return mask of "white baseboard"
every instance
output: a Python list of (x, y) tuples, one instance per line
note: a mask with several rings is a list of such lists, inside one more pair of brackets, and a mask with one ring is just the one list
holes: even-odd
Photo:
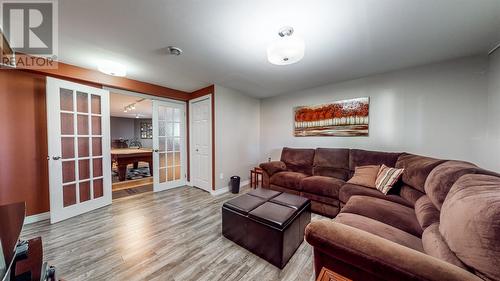
[[(227, 192), (230, 192), (230, 186), (228, 186), (214, 190), (210, 191), (211, 195), (216, 196), (223, 194)], [(242, 187), (248, 185), (250, 182), (250, 180), (247, 180), (240, 183), (240, 187)]]
[(26, 217), (24, 221), (24, 225), (25, 225), (41, 221), (48, 220), (50, 219), (50, 212), (46, 212), (44, 213), (28, 216)]

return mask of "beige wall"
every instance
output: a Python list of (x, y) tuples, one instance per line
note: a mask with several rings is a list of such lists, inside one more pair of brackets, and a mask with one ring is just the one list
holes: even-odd
[[(487, 118), (498, 118), (498, 108), (499, 88), (498, 83), (490, 83), (490, 104), (496, 99), (497, 105), (490, 111), (494, 114), (488, 117), (488, 77), (487, 73), (488, 61), (485, 57), (471, 57), (456, 60), (392, 72), (300, 91), (262, 100), (260, 124), (261, 133), (260, 160), (264, 161), (269, 157), (278, 160), (282, 146), (299, 147), (342, 147), (389, 151), (404, 151), (449, 159), (460, 159), (470, 161), (491, 169), (498, 168), (498, 163), (493, 163), (493, 155), (483, 156), (482, 147), (488, 131)], [(293, 110), (294, 106), (319, 104), (337, 100), (370, 96), (370, 128), (369, 137), (293, 137)], [(495, 161), (499, 158), (496, 154)]]
[(239, 92), (231, 89), (216, 85), (215, 88), (215, 133), (216, 137), (215, 152), (215, 165), (216, 189), (225, 188), (228, 184), (230, 176), (236, 175), (241, 177), (241, 181), (249, 180), (249, 170), (259, 162), (259, 137), (260, 102), (258, 99), (250, 97)]

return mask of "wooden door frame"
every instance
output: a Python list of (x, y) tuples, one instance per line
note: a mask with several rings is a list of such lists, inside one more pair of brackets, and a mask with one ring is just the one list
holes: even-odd
[[(210, 120), (209, 123), (211, 128), (209, 130), (210, 134), (209, 141), (209, 156), (212, 161), (209, 161), (210, 165), (210, 174), (212, 175), (211, 180), (210, 188), (212, 191), (215, 190), (215, 180), (214, 173), (215, 169), (214, 154), (215, 149), (214, 148), (215, 143), (214, 140), (214, 110), (213, 112), (214, 99), (213, 94), (208, 94), (189, 100), (189, 108), (191, 109), (194, 103), (204, 100), (208, 100), (211, 105), (209, 108), (209, 116)], [(189, 134), (189, 144), (193, 144), (192, 137), (193, 133), (192, 130), (193, 126), (192, 121), (193, 119), (192, 114), (192, 110), (189, 110), (188, 118), (189, 122), (188, 130)], [(193, 150), (194, 146), (188, 145), (189, 156), (188, 154), (189, 163), (188, 163), (190, 174), (191, 175), (193, 159)], [(191, 180), (190, 176), (188, 182), (189, 186), (193, 186)]]
[[(184, 122), (185, 122), (184, 127), (185, 139), (183, 143), (184, 150), (182, 150), (181, 155), (183, 166), (181, 177), (184, 177), (185, 184), (188, 184), (189, 180), (190, 161), (189, 156), (189, 128), (190, 128), (188, 111), (189, 107), (188, 101), (183, 101), (165, 97), (161, 97), (153, 95), (141, 93), (133, 91), (121, 89), (105, 86), (102, 87), (102, 88), (109, 91), (111, 97), (111, 93), (147, 99), (152, 102), (151, 108), (152, 112), (154, 111), (153, 101), (165, 102), (170, 103), (178, 104), (183, 106), (185, 115)], [(153, 117), (151, 117), (152, 122), (154, 127)], [(110, 106), (111, 104), (111, 98), (110, 100)], [(153, 167), (157, 167), (154, 164)]]

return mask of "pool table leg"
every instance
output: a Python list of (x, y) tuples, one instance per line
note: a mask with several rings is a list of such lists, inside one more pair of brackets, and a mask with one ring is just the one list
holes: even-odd
[(148, 161), (149, 171), (150, 171), (150, 175), (153, 176), (153, 161), (151, 160), (152, 161)]
[(127, 164), (118, 164), (117, 167), (118, 167), (118, 171), (119, 181), (124, 181), (126, 178)]

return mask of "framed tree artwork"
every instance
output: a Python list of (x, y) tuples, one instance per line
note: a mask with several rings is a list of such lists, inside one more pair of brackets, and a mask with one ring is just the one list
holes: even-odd
[(296, 137), (311, 136), (341, 136), (345, 137), (354, 136), (368, 136), (369, 130), (369, 97), (362, 97), (353, 99), (337, 101), (327, 104), (312, 106), (300, 106), (294, 108), (294, 134)]

